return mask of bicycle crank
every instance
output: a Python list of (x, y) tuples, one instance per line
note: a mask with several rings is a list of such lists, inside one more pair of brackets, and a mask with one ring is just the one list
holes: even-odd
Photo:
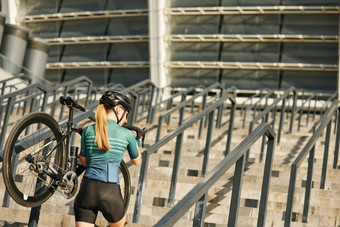
[(73, 197), (76, 194), (78, 186), (78, 179), (76, 173), (73, 171), (69, 171), (64, 174), (64, 175), (61, 182), (58, 184), (60, 187), (62, 194), (64, 198), (69, 199)]

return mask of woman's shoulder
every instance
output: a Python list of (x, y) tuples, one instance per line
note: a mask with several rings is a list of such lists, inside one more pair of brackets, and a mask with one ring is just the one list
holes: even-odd
[(89, 125), (85, 127), (83, 132), (88, 133), (94, 133), (95, 131), (95, 124), (90, 124), (92, 125)]

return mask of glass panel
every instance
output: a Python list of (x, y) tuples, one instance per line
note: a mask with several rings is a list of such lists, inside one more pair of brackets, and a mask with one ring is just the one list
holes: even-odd
[(222, 82), (226, 84), (226, 87), (235, 86), (239, 89), (259, 89), (263, 88), (278, 89), (278, 79), (279, 71), (263, 70), (264, 71), (258, 70), (223, 70), (223, 78)]
[(183, 43), (175, 43), (175, 42), (171, 44), (171, 60), (174, 61), (217, 61), (218, 57), (219, 43), (215, 42), (211, 43), (198, 43), (200, 42), (192, 43), (187, 42)]
[(108, 60), (111, 61), (149, 61), (149, 47), (147, 42), (143, 43), (118, 43), (112, 44), (110, 54)]
[(148, 17), (146, 16), (142, 16), (138, 17), (132, 17), (112, 18), (110, 24), (108, 35), (148, 35)]
[(174, 34), (216, 34), (218, 30), (219, 17), (217, 16), (173, 16), (171, 19), (171, 33)]
[(223, 19), (222, 34), (277, 34), (279, 30), (279, 15), (225, 15)]
[(231, 62), (277, 62), (278, 58), (279, 43), (224, 43), (222, 57), (222, 61)]
[(115, 0), (113, 1), (108, 1), (107, 4), (107, 9), (110, 10), (117, 10), (134, 9), (148, 9), (148, 1), (146, 0), (128, 0), (130, 1), (124, 0)]
[(217, 82), (216, 81), (218, 77), (218, 70), (206, 69), (171, 69), (172, 80), (171, 81), (171, 85), (179, 87), (183, 87), (198, 86), (202, 85), (204, 86), (208, 86), (215, 82)]
[(338, 59), (337, 55), (338, 51), (338, 43), (331, 44), (313, 43), (286, 43), (283, 49), (282, 62), (287, 63), (297, 63), (320, 64), (338, 64)]
[(172, 0), (171, 3), (170, 7), (174, 7), (172, 8), (179, 7), (214, 7), (218, 5), (219, 0), (199, 0), (201, 1), (193, 0)]
[(280, 0), (251, 0), (253, 1), (245, 0), (222, 0), (222, 6), (230, 7), (239, 6), (275, 6), (279, 4)]
[(291, 34), (312, 35), (334, 35), (338, 36), (339, 26), (339, 15), (319, 15), (313, 14), (315, 15), (285, 15), (284, 20), (282, 34)]
[(107, 50), (109, 46), (109, 44), (91, 44), (87, 45), (69, 45), (65, 46), (64, 54), (63, 55), (62, 62), (79, 62), (98, 61), (103, 61), (107, 60), (105, 58)]
[(321, 6), (319, 5), (326, 6), (339, 6), (339, 1), (337, 0), (324, 0), (320, 1), (302, 0), (283, 0), (283, 5), (300, 6), (300, 5), (305, 6)]
[(282, 83), (282, 89), (286, 89), (290, 87), (290, 86), (294, 86), (297, 88), (302, 88), (306, 90), (313, 90), (313, 92), (321, 92), (330, 93), (337, 90), (337, 72), (315, 72), (293, 71), (285, 71), (283, 72)]
[(85, 20), (65, 21), (61, 33), (61, 37), (85, 36), (103, 36), (108, 22), (108, 19), (94, 19), (90, 20)]

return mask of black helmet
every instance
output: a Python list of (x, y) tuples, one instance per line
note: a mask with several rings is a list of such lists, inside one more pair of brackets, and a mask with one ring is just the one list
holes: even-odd
[(129, 98), (125, 95), (119, 92), (112, 91), (106, 91), (104, 95), (100, 98), (100, 104), (104, 104), (105, 108), (113, 108), (117, 105), (122, 105), (126, 111), (130, 112), (131, 108), (131, 104)]

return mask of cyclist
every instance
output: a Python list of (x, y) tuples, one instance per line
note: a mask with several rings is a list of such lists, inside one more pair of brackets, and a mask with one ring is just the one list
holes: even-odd
[(85, 167), (86, 165), (86, 170), (82, 180), (79, 192), (75, 199), (74, 206), (74, 210), (77, 227), (89, 226), (93, 226), (97, 217), (98, 211), (101, 211), (103, 215), (108, 222), (110, 227), (123, 226), (126, 219), (124, 204), (119, 185), (119, 166), (126, 148), (133, 164), (138, 165), (141, 159), (141, 155), (139, 149), (139, 141), (137, 141), (131, 131), (121, 126), (127, 122), (128, 113), (130, 112), (131, 106), (129, 98), (121, 93), (108, 91), (100, 98), (100, 101), (95, 114), (96, 124), (85, 127), (82, 133), (81, 144), (80, 160)]

